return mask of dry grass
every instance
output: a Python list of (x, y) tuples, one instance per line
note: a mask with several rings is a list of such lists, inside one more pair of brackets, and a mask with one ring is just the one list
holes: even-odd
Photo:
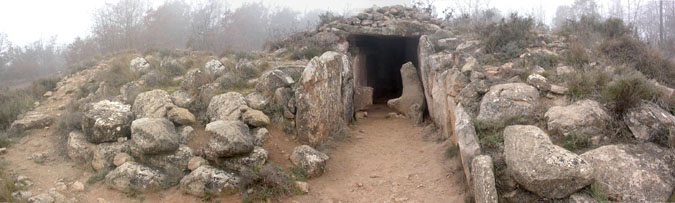
[(35, 82), (29, 87), (4, 93), (0, 93), (0, 130), (4, 130), (8, 128), (14, 120), (16, 120), (18, 115), (24, 113), (33, 107), (35, 101), (39, 101), (44, 93), (54, 89), (59, 78), (49, 78), (47, 79), (42, 79)]

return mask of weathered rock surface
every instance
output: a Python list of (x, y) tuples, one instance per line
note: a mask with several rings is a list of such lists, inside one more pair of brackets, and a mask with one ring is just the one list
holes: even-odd
[(532, 116), (535, 108), (539, 100), (539, 93), (535, 87), (522, 83), (509, 83), (507, 84), (503, 84), (492, 86), (482, 99), (479, 112), (477, 119), (483, 121), (499, 121), (511, 117), (519, 116), (528, 117)]
[(612, 199), (625, 202), (666, 202), (670, 196), (675, 186), (675, 152), (650, 143), (645, 144), (631, 145), (610, 145), (601, 147), (587, 152), (580, 156), (591, 163), (594, 170), (593, 176), (598, 189), (604, 192)]
[(191, 172), (190, 174), (184, 177), (180, 182), (180, 189), (189, 194), (197, 196), (205, 196), (211, 194), (220, 194), (229, 193), (237, 190), (240, 180), (235, 174), (221, 170), (211, 166), (204, 165)]
[(145, 87), (145, 82), (142, 80), (136, 80), (138, 81), (133, 81), (123, 85), (120, 89), (120, 94), (122, 97), (122, 101), (128, 104), (133, 104), (133, 103), (138, 95), (144, 91)]
[(204, 153), (208, 159), (214, 160), (217, 158), (225, 158), (248, 153), (254, 149), (252, 139), (249, 133), (249, 129), (247, 125), (240, 121), (226, 121), (220, 120), (207, 124), (205, 129), (208, 133), (210, 138), (208, 145), (204, 150)]
[(278, 88), (286, 87), (290, 87), (295, 82), (291, 76), (287, 74), (280, 70), (276, 69), (269, 71), (262, 74), (256, 85), (256, 90), (266, 96), (271, 97)]
[(162, 118), (166, 116), (167, 111), (167, 107), (173, 105), (171, 98), (166, 91), (157, 89), (149, 91), (139, 94), (133, 104), (132, 109), (136, 118)]
[[(410, 118), (416, 118), (418, 119), (413, 121), (417, 124), (419, 124), (423, 121), (421, 116), (426, 109), (426, 104), (423, 91), (422, 83), (421, 83), (416, 69), (412, 63), (408, 62), (402, 66), (401, 70), (400, 70), (402, 78), (403, 88), (401, 97), (387, 101), (387, 105), (390, 107), (404, 114)], [(414, 105), (417, 105), (417, 108), (410, 108)]]
[(93, 155), (91, 163), (92, 167), (96, 170), (100, 170), (106, 168), (114, 166), (114, 158), (117, 154), (122, 153), (130, 153), (130, 146), (126, 143), (103, 143), (96, 146), (93, 151)]
[(114, 156), (113, 161), (114, 166), (120, 166), (127, 162), (133, 162), (134, 160), (134, 158), (130, 155), (127, 153), (119, 153)]
[(460, 103), (455, 110), (454, 133), (460, 152), (460, 157), (464, 171), (466, 179), (468, 184), (471, 185), (471, 169), (472, 161), (474, 157), (481, 154), (480, 144), (475, 129), (472, 119), (466, 112), (463, 106)]
[(589, 137), (599, 135), (601, 135), (610, 119), (610, 116), (606, 113), (598, 102), (590, 100), (582, 100), (567, 106), (559, 106), (551, 107), (545, 114), (547, 121), (547, 127), (549, 131), (556, 131), (561, 133), (566, 136), (572, 133), (578, 136)]
[(245, 112), (242, 113), (242, 120), (249, 125), (253, 126), (254, 127), (263, 127), (267, 126), (270, 122), (270, 120), (268, 116), (264, 113), (261, 111), (253, 109), (247, 108), (245, 108), (241, 110)]
[(241, 111), (242, 107), (246, 107), (246, 101), (244, 97), (240, 93), (234, 92), (230, 92), (223, 94), (219, 95), (212, 98), (207, 108), (207, 114), (208, 118), (212, 121), (223, 120), (239, 120), (241, 117)]
[(373, 104), (373, 93), (374, 89), (371, 87), (356, 87), (354, 93), (354, 109), (355, 111), (366, 110), (368, 106)]
[(348, 56), (334, 52), (326, 52), (322, 56), (313, 58), (309, 63), (302, 74), (302, 78), (297, 87), (295, 97), (297, 107), (296, 118), (296, 124), (298, 137), (301, 142), (317, 145), (321, 143), (327, 138), (342, 135), (347, 132), (346, 126), (351, 120), (353, 116), (353, 75), (350, 61)]
[(253, 137), (253, 142), (254, 146), (262, 146), (269, 136), (269, 131), (265, 128), (256, 128), (252, 130), (251, 134)]
[(130, 145), (135, 154), (157, 154), (173, 152), (178, 149), (180, 138), (175, 130), (175, 126), (169, 120), (161, 118), (142, 118), (134, 121), (131, 126), (131, 136)]
[(295, 148), (290, 157), (291, 162), (295, 165), (303, 169), (308, 178), (320, 176), (324, 172), (326, 163), (328, 161), (329, 157), (325, 154), (307, 145), (302, 145)]
[(543, 76), (539, 74), (533, 73), (527, 77), (527, 84), (529, 84), (533, 86), (542, 91), (547, 91), (551, 90), (551, 85), (549, 84), (547, 79)]
[(81, 163), (88, 163), (92, 158), (93, 154), (93, 150), (95, 146), (87, 141), (83, 133), (78, 131), (74, 131), (69, 133), (68, 137), (67, 146), (67, 153), (70, 158), (76, 162)]
[(35, 111), (30, 111), (25, 113), (22, 117), (15, 121), (11, 124), (9, 130), (8, 128), (9, 135), (15, 137), (20, 136), (23, 132), (28, 130), (33, 129), (43, 128), (47, 126), (52, 122), (52, 118), (50, 115), (42, 113)]
[(645, 142), (653, 142), (666, 147), (668, 146), (669, 138), (671, 130), (675, 129), (675, 116), (659, 107), (655, 104), (650, 102), (644, 102), (637, 107), (628, 110), (628, 112), (624, 114), (623, 119), (636, 139)]
[(253, 92), (246, 96), (246, 102), (250, 108), (258, 110), (265, 110), (268, 106), (270, 101), (264, 96), (259, 92)]
[(173, 103), (177, 106), (188, 109), (192, 108), (195, 102), (195, 98), (186, 91), (182, 90), (174, 91), (171, 95), (171, 99)]
[(105, 180), (105, 184), (114, 189), (125, 192), (130, 191), (138, 191), (142, 192), (160, 188), (165, 183), (165, 176), (158, 171), (134, 162), (127, 162), (116, 168), (106, 175)]
[(473, 191), (475, 202), (480, 203), (498, 203), (498, 196), (495, 184), (495, 178), (493, 170), (493, 165), (491, 157), (486, 155), (481, 155), (474, 158), (472, 162), (471, 173), (472, 174), (471, 178), (473, 183)]
[(218, 60), (214, 60), (216, 59), (212, 60), (211, 60), (206, 63), (204, 69), (207, 74), (210, 74), (215, 76), (219, 76), (225, 73), (226, 71), (226, 67)]
[(261, 168), (266, 162), (268, 158), (268, 153), (265, 149), (261, 147), (255, 146), (252, 152), (246, 155), (239, 156), (235, 157), (225, 158), (221, 158), (217, 159), (215, 165), (219, 168), (236, 171), (242, 171), (251, 168)]
[(196, 123), (196, 117), (187, 109), (176, 106), (168, 106), (167, 118), (173, 122), (179, 125), (192, 125), (192, 124)]
[(537, 127), (533, 126), (514, 125), (504, 128), (504, 150), (505, 160), (512, 177), (524, 188), (542, 197), (551, 198), (563, 198), (592, 183), (593, 166), (583, 158), (558, 146), (552, 144), (547, 134)]
[(179, 178), (187, 174), (188, 170), (188, 164), (190, 160), (194, 155), (193, 150), (189, 147), (185, 145), (180, 145), (176, 151), (171, 153), (154, 155), (142, 155), (137, 157), (137, 162), (142, 163), (150, 167), (154, 168), (159, 169), (163, 172), (169, 177), (174, 178)]
[(141, 57), (139, 57), (132, 59), (130, 62), (130, 66), (129, 66), (132, 71), (138, 73), (144, 73), (148, 71), (149, 71), (150, 65), (147, 60)]
[(192, 69), (188, 71), (184, 77), (183, 81), (181, 83), (181, 87), (183, 90), (190, 91), (196, 91), (199, 87), (212, 81), (213, 80), (213, 76), (200, 69)]
[(128, 137), (130, 134), (130, 125), (133, 120), (134, 116), (129, 105), (125, 105), (118, 102), (113, 102), (106, 100), (105, 100), (92, 104), (84, 113), (82, 124), (82, 129), (88, 141), (92, 143), (113, 142), (122, 137)]

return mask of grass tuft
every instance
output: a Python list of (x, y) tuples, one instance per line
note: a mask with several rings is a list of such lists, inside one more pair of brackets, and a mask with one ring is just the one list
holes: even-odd
[(98, 172), (90, 177), (88, 179), (86, 182), (87, 184), (92, 185), (104, 179), (105, 179), (106, 175), (112, 170), (110, 169), (102, 169), (102, 170)]

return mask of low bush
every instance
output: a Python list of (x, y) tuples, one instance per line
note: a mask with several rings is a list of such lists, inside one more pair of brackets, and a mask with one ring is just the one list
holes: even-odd
[(248, 170), (243, 176), (245, 177), (245, 188), (253, 189), (253, 193), (249, 194), (247, 190), (243, 190), (244, 198), (241, 202), (258, 202), (269, 201), (280, 196), (288, 194), (298, 194), (299, 191), (294, 182), (297, 179), (294, 179), (279, 168), (271, 164), (267, 164), (259, 169)]
[(450, 158), (454, 157), (458, 154), (459, 150), (460, 149), (456, 146), (454, 145), (447, 147), (444, 153), (445, 157), (446, 158)]
[(86, 183), (90, 185), (94, 184), (105, 179), (105, 176), (111, 171), (113, 170), (107, 168), (99, 171), (95, 174), (89, 177)]
[(295, 49), (291, 50), (291, 54), (290, 58), (294, 60), (299, 60), (306, 59), (308, 60), (313, 58), (317, 56), (319, 56), (329, 50), (325, 47), (320, 47), (315, 45), (311, 45), (299, 49)]
[(20, 200), (15, 199), (12, 195), (13, 192), (19, 191), (23, 189), (23, 188), (16, 185), (16, 177), (10, 174), (8, 170), (7, 169), (7, 163), (3, 161), (4, 162), (0, 162), (0, 202), (17, 202)]
[(586, 51), (584, 44), (580, 41), (571, 41), (569, 49), (565, 52), (563, 54), (563, 59), (566, 64), (575, 67), (580, 68), (589, 63), (590, 59), (589, 55)]
[(570, 99), (575, 100), (580, 100), (588, 98), (592, 98), (594, 95), (598, 95), (605, 86), (610, 82), (612, 78), (612, 74), (599, 69), (595, 69), (591, 70), (578, 70), (577, 72), (567, 75), (566, 81), (569, 92)]
[(581, 136), (578, 136), (574, 133), (570, 133), (569, 135), (565, 136), (564, 141), (563, 139), (562, 147), (570, 151), (575, 151), (578, 149), (589, 147), (591, 143), (589, 138)]
[(534, 42), (535, 36), (533, 31), (534, 25), (534, 19), (527, 17), (521, 17), (516, 14), (511, 14), (508, 20), (504, 19), (499, 23), (495, 23), (488, 26), (481, 32), (481, 38), (483, 45), (483, 49), (486, 53), (498, 55), (503, 58), (514, 58), (525, 52), (525, 48), (530, 44)]
[(603, 101), (611, 106), (614, 111), (620, 115), (631, 107), (635, 107), (643, 100), (654, 100), (660, 93), (656, 86), (650, 82), (641, 74), (634, 72), (618, 76), (612, 81), (602, 90), (601, 94)]

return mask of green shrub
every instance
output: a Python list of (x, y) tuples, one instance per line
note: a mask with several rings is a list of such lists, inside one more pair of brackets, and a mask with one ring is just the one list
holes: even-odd
[(614, 111), (620, 115), (630, 108), (638, 105), (643, 100), (652, 100), (660, 93), (656, 86), (645, 78), (642, 74), (636, 73), (629, 73), (618, 77), (608, 84), (601, 93), (602, 98), (604, 102), (610, 105)]
[(16, 177), (10, 174), (8, 170), (7, 169), (7, 163), (3, 161), (1, 162), (0, 163), (0, 202), (20, 202), (19, 200), (15, 199), (14, 198), (11, 194), (14, 192), (19, 191), (25, 189), (21, 187), (20, 187), (15, 184)]
[(499, 55), (503, 58), (514, 58), (523, 53), (528, 45), (534, 41), (535, 37), (533, 30), (534, 26), (534, 19), (527, 17), (521, 17), (514, 13), (512, 14), (508, 20), (502, 19), (501, 23), (494, 24), (494, 23), (488, 26), (481, 32), (481, 36), (485, 53)]
[(454, 145), (447, 147), (444, 154), (446, 158), (450, 158), (454, 157), (458, 154), (459, 150), (460, 149), (456, 146)]
[(506, 126), (515, 125), (521, 125), (534, 124), (534, 122), (522, 116), (516, 116), (497, 121), (493, 121), (487, 122), (474, 119), (474, 124), (477, 135), (480, 141), (481, 148), (494, 150), (502, 143), (504, 142), (503, 134), (503, 130)]
[(108, 168), (106, 168), (99, 171), (95, 174), (89, 177), (86, 183), (90, 185), (94, 184), (100, 181), (105, 179), (105, 176), (112, 170)]
[(658, 81), (671, 86), (675, 85), (674, 77), (675, 79), (675, 63), (654, 48), (643, 42), (630, 36), (619, 36), (621, 37), (611, 38), (606, 40), (601, 43), (599, 48), (605, 56), (613, 60), (633, 66), (639, 71), (650, 77), (658, 80)]
[(583, 67), (585, 64), (589, 63), (590, 59), (590, 58), (586, 51), (585, 47), (583, 43), (579, 41), (574, 41), (570, 43), (570, 47), (567, 51), (563, 53), (563, 58), (565, 63), (571, 66), (579, 68)]
[(283, 195), (292, 194), (298, 194), (299, 191), (295, 184), (293, 179), (282, 170), (272, 164), (267, 164), (258, 170), (247, 170), (256, 174), (247, 174), (247, 186), (254, 191), (251, 194), (245, 193), (242, 202), (259, 202), (268, 201)]
[(563, 142), (562, 147), (570, 151), (575, 151), (578, 149), (584, 148), (590, 146), (591, 142), (589, 141), (591, 140), (586, 137), (578, 136), (574, 133), (570, 133), (570, 134), (566, 136)]
[(315, 45), (311, 45), (311, 46), (304, 47), (299, 49), (295, 49), (291, 50), (292, 54), (291, 55), (291, 59), (296, 60), (308, 59), (308, 60), (318, 56), (329, 50), (327, 48), (321, 47)]
[(585, 70), (579, 70), (575, 73), (567, 75), (566, 81), (569, 91), (569, 95), (572, 100), (580, 100), (590, 98), (594, 95), (598, 95), (603, 87), (611, 80), (613, 74), (597, 69), (587, 71)]

